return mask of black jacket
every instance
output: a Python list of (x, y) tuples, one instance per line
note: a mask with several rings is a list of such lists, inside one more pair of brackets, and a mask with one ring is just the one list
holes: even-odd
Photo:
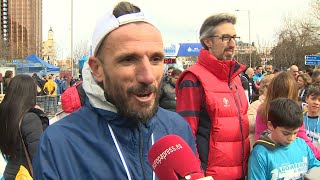
[[(21, 126), (21, 133), (27, 148), (31, 160), (31, 162), (35, 154), (40, 136), (48, 125), (48, 121), (46, 122), (45, 123), (45, 118), (48, 120), (45, 115), (41, 110), (33, 108), (33, 109), (26, 113), (23, 119)], [(25, 167), (30, 171), (27, 160), (25, 156), (24, 150), (21, 139), (19, 137), (19, 141), (16, 145), (16, 153), (15, 151), (16, 158), (6, 158), (8, 162), (3, 175), (6, 180), (14, 180), (17, 173), (21, 164)], [(40, 118), (39, 115), (41, 116), (41, 112), (44, 117)]]
[(159, 106), (163, 108), (171, 111), (176, 112), (176, 98), (175, 87), (170, 81), (168, 82), (164, 82), (161, 88), (161, 93), (159, 102)]

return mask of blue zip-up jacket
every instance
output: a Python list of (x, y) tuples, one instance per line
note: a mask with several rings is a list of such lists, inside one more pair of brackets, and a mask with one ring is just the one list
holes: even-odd
[(109, 104), (105, 103), (106, 107), (93, 107), (91, 102), (98, 104), (97, 100), (102, 98), (95, 99), (92, 95), (98, 91), (94, 86), (90, 91), (86, 79), (83, 85), (88, 97), (85, 106), (59, 121), (48, 127), (41, 138), (36, 155), (33, 161), (34, 179), (47, 179), (51, 180), (65, 179), (69, 180), (80, 179), (93, 179), (97, 180), (102, 179), (128, 179), (125, 169), (110, 133), (108, 123), (111, 127), (118, 142), (131, 176), (134, 180), (139, 179), (152, 180), (152, 169), (148, 161), (148, 152), (151, 146), (151, 134), (153, 133), (155, 142), (160, 138), (169, 134), (175, 134), (180, 136), (186, 141), (196, 154), (194, 139), (189, 126), (183, 118), (174, 112), (172, 112), (159, 108), (155, 116), (146, 124), (137, 124), (133, 121), (125, 118), (112, 110), (113, 107)]

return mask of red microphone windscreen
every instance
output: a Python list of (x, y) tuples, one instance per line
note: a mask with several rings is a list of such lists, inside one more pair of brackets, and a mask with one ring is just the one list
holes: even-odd
[(178, 176), (183, 177), (195, 173), (201, 173), (203, 174), (200, 168), (200, 162), (194, 154), (194, 153), (188, 144), (180, 137), (176, 135), (168, 135), (159, 139), (150, 149), (148, 155), (148, 159), (151, 166), (153, 170), (159, 179), (160, 180), (178, 180)]

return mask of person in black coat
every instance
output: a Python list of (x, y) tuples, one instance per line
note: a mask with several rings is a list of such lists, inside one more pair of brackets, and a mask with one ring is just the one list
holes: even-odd
[(17, 173), (19, 170), (21, 164), (30, 171), (30, 168), (27, 161), (19, 131), (19, 122), (21, 121), (20, 131), (24, 142), (31, 160), (35, 154), (40, 136), (49, 123), (48, 119), (43, 112), (39, 109), (34, 108), (36, 104), (36, 97), (37, 89), (34, 81), (29, 75), (17, 75), (11, 80), (10, 84), (7, 88), (6, 94), (0, 106), (0, 149), (5, 158), (8, 162), (3, 175), (6, 180), (14, 180)]
[(165, 109), (176, 112), (176, 99), (175, 86), (179, 76), (182, 72), (182, 71), (178, 69), (174, 69), (171, 74), (171, 77), (168, 82), (163, 82), (161, 89), (161, 93), (159, 102), (159, 106)]

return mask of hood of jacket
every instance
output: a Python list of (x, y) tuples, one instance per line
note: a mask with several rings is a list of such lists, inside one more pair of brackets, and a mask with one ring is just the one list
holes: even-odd
[(235, 60), (219, 60), (207, 50), (201, 48), (197, 63), (201, 64), (201, 65), (207, 69), (217, 77), (222, 80), (227, 81), (228, 81), (234, 78), (242, 72), (246, 67), (246, 66), (241, 64)]
[(271, 132), (270, 130), (266, 130), (262, 132), (259, 138), (255, 143), (254, 146), (258, 144), (265, 146), (266, 148), (272, 150), (281, 145), (273, 141), (270, 137)]
[(82, 72), (83, 78), (83, 88), (88, 98), (91, 105), (96, 108), (110, 111), (116, 113), (117, 113), (117, 110), (115, 106), (111, 103), (107, 101), (104, 95), (104, 90), (99, 86), (97, 82), (94, 78), (92, 71), (88, 64), (88, 62), (85, 62), (83, 68)]

